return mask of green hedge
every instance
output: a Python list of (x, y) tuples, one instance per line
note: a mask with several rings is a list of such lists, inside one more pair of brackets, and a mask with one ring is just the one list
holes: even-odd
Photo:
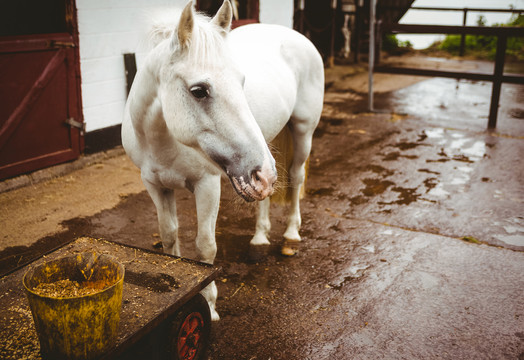
[[(465, 41), (465, 55), (470, 55), (481, 58), (494, 59), (496, 54), (497, 39), (495, 36), (471, 35), (467, 35)], [(453, 55), (458, 55), (460, 49), (461, 35), (448, 35), (442, 42), (432, 45), (431, 48), (446, 51)], [(520, 37), (508, 38), (506, 55), (518, 60), (524, 60), (524, 38)], [(514, 16), (511, 21), (506, 24), (499, 24), (494, 26), (524, 27), (524, 16), (520, 15), (518, 16)], [(486, 23), (482, 15), (477, 22), (477, 25), (482, 26)]]

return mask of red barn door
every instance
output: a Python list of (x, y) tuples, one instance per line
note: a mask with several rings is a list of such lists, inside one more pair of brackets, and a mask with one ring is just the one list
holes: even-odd
[(78, 46), (74, 0), (7, 0), (0, 3), (0, 179), (6, 178), (77, 158), (81, 151), (83, 144)]

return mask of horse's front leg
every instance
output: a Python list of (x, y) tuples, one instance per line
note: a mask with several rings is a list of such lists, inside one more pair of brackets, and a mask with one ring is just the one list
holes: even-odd
[(258, 246), (259, 245), (269, 245), (270, 243), (268, 237), (271, 228), (271, 224), (269, 215), (270, 209), (270, 199), (269, 197), (259, 202), (256, 223), (255, 235), (253, 237), (250, 242), (250, 245)]
[[(200, 180), (195, 186), (194, 194), (195, 194), (196, 205), (198, 225), (198, 230), (196, 240), (196, 246), (198, 255), (200, 260), (207, 263), (212, 264), (216, 256), (217, 248), (215, 238), (215, 231), (220, 199), (220, 175), (216, 176), (208, 176)], [(208, 302), (211, 313), (211, 317), (214, 321), (219, 320), (219, 316), (215, 309), (217, 294), (217, 288), (214, 281), (200, 292)]]
[(152, 183), (145, 179), (142, 180), (156, 208), (159, 226), (159, 230), (162, 242), (164, 253), (180, 256), (179, 240), (178, 235), (178, 221), (176, 211), (176, 201), (173, 189), (168, 189), (162, 188)]

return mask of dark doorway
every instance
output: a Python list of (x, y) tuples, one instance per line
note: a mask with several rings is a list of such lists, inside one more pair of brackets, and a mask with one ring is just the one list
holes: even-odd
[[(232, 26), (234, 28), (243, 25), (251, 23), (255, 23), (259, 22), (259, 0), (232, 0), (232, 4), (234, 7), (234, 18)], [(210, 16), (214, 16), (222, 4), (224, 0), (197, 0), (197, 9), (205, 13)]]

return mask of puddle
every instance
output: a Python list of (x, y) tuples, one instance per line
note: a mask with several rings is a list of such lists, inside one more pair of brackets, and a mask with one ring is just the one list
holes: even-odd
[(450, 194), (449, 192), (443, 189), (443, 185), (444, 184), (440, 183), (433, 188), (427, 192), (427, 194), (438, 198), (447, 198)]
[[(469, 141), (468, 139), (464, 139), (462, 135), (461, 136), (459, 139), (452, 140), (449, 146), (449, 148), (453, 149), (454, 150), (459, 150), (463, 149), (464, 145)], [(458, 134), (452, 134), (452, 136), (455, 135), (460, 135)]]
[(415, 148), (419, 146), (423, 145), (423, 144), (411, 142), (401, 142), (394, 145), (392, 146), (398, 148), (401, 150), (407, 150)]
[(470, 177), (468, 176), (460, 176), (460, 175), (452, 178), (450, 182), (451, 185), (464, 185), (469, 181)]
[(440, 78), (434, 78), (420, 83), (409, 88), (400, 90), (396, 92), (395, 97), (392, 101), (396, 105), (395, 109), (404, 113), (413, 114), (427, 114), (425, 118), (432, 119), (445, 120), (452, 124), (456, 124), (459, 118), (461, 123), (465, 123), (467, 118), (479, 118), (480, 115), (486, 118), (489, 104), (484, 99), (489, 96), (489, 87), (484, 86), (485, 82), (474, 82), (470, 81)]
[(423, 168), (425, 169), (418, 169), (419, 172), (422, 172), (431, 174), (440, 175), (440, 172), (427, 169)]
[(452, 160), (456, 161), (469, 163), (473, 163), (474, 161), (471, 160), (468, 156), (461, 154), (457, 155), (454, 155), (452, 158)]
[(349, 199), (352, 205), (357, 206), (355, 205), (360, 205), (368, 202), (368, 201), (365, 197), (361, 196), (356, 196)]
[(453, 174), (453, 176), (450, 182), (451, 185), (464, 185), (468, 183), (471, 179), (471, 175), (470, 175), (473, 171), (474, 169), (470, 167), (466, 166), (460, 166), (456, 169), (460, 172), (456, 174)]
[(466, 166), (459, 166), (461, 167), (457, 167), (457, 169), (463, 172), (468, 173), (472, 172), (473, 170), (473, 168)]
[(369, 197), (384, 193), (389, 187), (394, 185), (394, 183), (390, 181), (387, 180), (371, 179), (368, 178), (361, 181), (366, 185), (366, 189), (361, 190), (364, 195)]
[(399, 196), (398, 200), (391, 202), (385, 203), (387, 202), (379, 202), (379, 204), (384, 205), (390, 205), (394, 204), (401, 205), (408, 205), (412, 203), (417, 201), (420, 196), (420, 195), (415, 192), (417, 192), (417, 188), (408, 188), (398, 187), (399, 186), (392, 188), (392, 191), (399, 193), (398, 198)]
[(454, 160), (470, 162), (474, 162), (480, 160), (485, 156), (486, 152), (486, 143), (481, 140), (474, 141), (470, 146), (466, 146), (471, 143), (472, 139), (465, 138), (463, 134), (454, 133), (450, 135), (455, 139), (451, 141), (450, 145), (446, 148), (447, 152), (460, 152), (460, 154), (454, 155), (453, 158)]
[(509, 245), (520, 246), (524, 247), (524, 234), (520, 234), (518, 235), (495, 235), (495, 238)]
[(400, 152), (395, 152), (397, 151), (389, 153), (385, 155), (384, 154), (383, 160), (386, 161), (393, 161), (398, 159), (399, 158), (416, 159), (419, 157), (416, 155), (401, 155)]
[(442, 128), (434, 128), (432, 129), (425, 129), (423, 132), (427, 137), (431, 139), (442, 138), (444, 137), (444, 129)]
[(393, 152), (386, 154), (383, 158), (384, 161), (392, 161), (397, 160), (400, 156), (400, 152)]
[(506, 225), (507, 226), (503, 226), (504, 230), (508, 233), (511, 234), (517, 232), (524, 232), (524, 227), (520, 226)]
[(345, 284), (355, 280), (361, 277), (363, 273), (364, 270), (369, 269), (370, 265), (361, 264), (357, 264), (345, 269), (344, 273), (348, 274), (350, 274), (345, 276), (339, 281), (334, 283), (330, 283), (329, 286), (334, 289), (337, 290), (341, 290)]
[(469, 147), (462, 149), (462, 153), (463, 151), (468, 157), (476, 159), (474, 160), (479, 160), (483, 158), (485, 156), (486, 152), (486, 143), (483, 141), (478, 140), (480, 141), (473, 142), (475, 143), (470, 147)]
[(359, 271), (367, 269), (371, 266), (370, 265), (360, 264), (359, 265), (355, 265), (350, 267), (348, 270), (348, 271), (354, 278), (359, 272)]
[[(394, 174), (395, 173), (394, 170), (387, 169), (379, 165), (368, 165), (363, 168), (364, 171), (369, 171), (373, 172), (377, 174), (382, 174), (385, 176), (390, 176)], [(363, 170), (361, 169), (359, 168), (359, 170)]]
[(494, 224), (502, 227), (507, 234), (503, 234), (495, 235), (495, 238), (509, 245), (520, 246), (524, 246), (524, 223), (521, 218), (509, 218), (504, 222), (510, 222), (510, 224), (505, 224), (498, 221)]
[(426, 193), (427, 193), (431, 190), (435, 188), (438, 184), (438, 179), (436, 178), (428, 178), (423, 181), (424, 185), (427, 189)]

